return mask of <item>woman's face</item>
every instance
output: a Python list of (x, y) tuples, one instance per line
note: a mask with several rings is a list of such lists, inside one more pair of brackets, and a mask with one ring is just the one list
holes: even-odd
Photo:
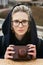
[(29, 26), (28, 21), (29, 21), (29, 17), (27, 13), (19, 11), (19, 12), (14, 13), (12, 16), (12, 21), (11, 26), (12, 28), (14, 33), (19, 36), (23, 36), (27, 31)]

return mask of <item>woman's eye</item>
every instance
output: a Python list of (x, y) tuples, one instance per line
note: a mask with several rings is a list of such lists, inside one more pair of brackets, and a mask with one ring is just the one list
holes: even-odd
[(23, 23), (27, 23), (27, 20), (23, 20)]
[(16, 20), (13, 22), (17, 23), (20, 21)]

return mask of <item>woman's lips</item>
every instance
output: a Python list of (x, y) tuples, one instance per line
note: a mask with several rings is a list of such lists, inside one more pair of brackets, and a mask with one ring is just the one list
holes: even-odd
[(17, 31), (23, 32), (23, 30), (19, 30)]

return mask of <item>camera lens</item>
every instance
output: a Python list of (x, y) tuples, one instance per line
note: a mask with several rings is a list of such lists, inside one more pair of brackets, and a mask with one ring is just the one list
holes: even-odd
[(18, 57), (26, 57), (27, 53), (26, 54), (26, 49), (19, 49), (18, 55), (20, 56)]

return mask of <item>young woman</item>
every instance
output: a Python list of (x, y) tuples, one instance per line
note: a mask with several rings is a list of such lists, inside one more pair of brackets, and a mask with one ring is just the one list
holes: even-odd
[(19, 46), (24, 45), (28, 47), (30, 49), (26, 50), (29, 52), (27, 54), (32, 56), (32, 59), (35, 59), (37, 56), (37, 48), (38, 40), (36, 28), (34, 20), (32, 16), (32, 14), (31, 10), (28, 6), (20, 4), (17, 5), (13, 7), (13, 8), (8, 15), (4, 23), (3, 22), (2, 30), (4, 35), (2, 39), (2, 41), (0, 41), (2, 44), (0, 44), (0, 58), (11, 59), (13, 59), (13, 55), (15, 54), (15, 51), (12, 50), (14, 50), (14, 46), (17, 45)]

